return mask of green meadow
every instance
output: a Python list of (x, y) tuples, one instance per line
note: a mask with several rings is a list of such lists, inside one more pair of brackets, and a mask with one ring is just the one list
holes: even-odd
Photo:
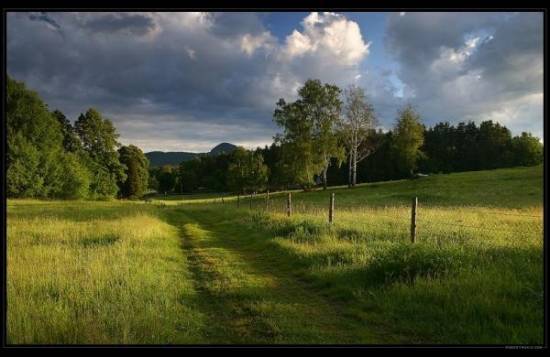
[[(527, 345), (543, 344), (543, 166), (438, 175), (416, 179), (363, 184), (355, 188), (333, 187), (326, 191), (292, 192), (293, 212), (289, 218), (286, 213), (287, 192), (240, 197), (221, 195), (156, 197), (151, 201), (62, 201), (8, 200), (7, 235), (8, 302), (8, 343), (15, 344), (330, 344), (489, 344)], [(418, 197), (416, 243), (410, 243), (411, 198)], [(329, 194), (335, 193), (334, 224), (328, 224)]]

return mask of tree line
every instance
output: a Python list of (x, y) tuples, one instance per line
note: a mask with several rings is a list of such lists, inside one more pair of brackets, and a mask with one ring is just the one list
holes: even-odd
[(178, 165), (149, 169), (148, 160), (140, 149), (134, 145), (122, 146), (118, 141), (118, 134), (112, 122), (92, 108), (79, 116), (73, 125), (59, 110), (51, 111), (36, 93), (27, 89), (24, 84), (8, 78), (7, 87), (7, 134), (8, 144), (7, 167), (7, 189), (9, 197), (74, 198), (136, 198), (142, 196), (150, 189), (163, 193), (184, 193), (205, 191), (245, 193), (293, 188), (308, 190), (317, 185), (347, 185), (352, 187), (361, 182), (409, 178), (419, 173), (443, 173), (517, 166), (537, 165), (542, 162), (542, 143), (528, 132), (513, 137), (506, 127), (492, 121), (459, 123), (455, 126), (442, 122), (426, 128), (414, 107), (408, 104), (398, 111), (393, 128), (386, 131), (379, 129), (375, 109), (362, 88), (353, 85), (344, 90), (317, 80), (308, 80), (298, 92), (298, 98), (290, 103), (281, 98), (274, 108), (273, 119), (281, 130), (270, 146), (249, 150), (239, 147), (234, 152), (217, 155), (202, 155)]
[(300, 187), (307, 190), (316, 185), (346, 185), (353, 187), (359, 182), (363, 182), (410, 178), (419, 173), (441, 173), (536, 165), (543, 161), (543, 148), (538, 138), (526, 133), (513, 137), (506, 127), (488, 120), (477, 125), (473, 122), (459, 123), (455, 126), (443, 121), (429, 128), (423, 124), (420, 116), (412, 105), (406, 105), (398, 111), (393, 128), (387, 131), (377, 130), (378, 122), (374, 108), (362, 88), (352, 85), (343, 91), (334, 85), (324, 84), (317, 80), (308, 80), (298, 92), (298, 100), (288, 103), (283, 99), (277, 101), (273, 119), (283, 131), (275, 139), (272, 145), (252, 150), (240, 148), (233, 153), (216, 156), (203, 155), (189, 161), (182, 162), (178, 167), (165, 166), (152, 170), (152, 187), (161, 192), (174, 192), (183, 193), (200, 191), (235, 192), (254, 192), (268, 189), (275, 190)]
[(7, 133), (7, 193), (9, 197), (32, 198), (98, 199), (113, 198), (130, 198), (141, 197), (147, 189), (149, 170), (149, 163), (142, 151), (134, 145), (122, 146), (117, 140), (119, 136), (112, 122), (102, 116), (100, 112), (92, 108), (80, 115), (73, 125), (60, 110), (50, 111), (37, 93), (26, 88), (24, 84), (8, 77), (7, 82), (6, 115)]

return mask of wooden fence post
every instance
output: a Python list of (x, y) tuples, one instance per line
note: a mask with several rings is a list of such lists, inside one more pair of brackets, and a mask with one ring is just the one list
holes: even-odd
[(239, 209), (240, 205), (240, 194), (238, 194), (237, 199), (237, 206)]
[(290, 217), (292, 212), (292, 207), (291, 194), (289, 191), (287, 198), (287, 216)]
[(252, 191), (249, 196), (249, 209), (252, 209), (252, 198), (253, 196)]
[(330, 199), (329, 210), (329, 224), (333, 224), (334, 216), (334, 207), (335, 193), (331, 193)]
[(268, 210), (269, 208), (269, 188), (266, 192), (265, 203), (265, 209)]
[(415, 244), (416, 238), (416, 226), (417, 228), (416, 219), (417, 212), (418, 198), (414, 197), (412, 201), (411, 220), (411, 242)]

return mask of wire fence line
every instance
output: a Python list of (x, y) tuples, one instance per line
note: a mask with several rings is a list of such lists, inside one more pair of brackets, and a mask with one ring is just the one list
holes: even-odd
[[(502, 215), (524, 217), (537, 218), (542, 219), (544, 212), (539, 215), (533, 214), (515, 213), (498, 211), (500, 212), (489, 212), (485, 211), (483, 212), (478, 212), (479, 214), (488, 215), (493, 215), (497, 216)], [(240, 196), (241, 203), (252, 201), (257, 202), (253, 205), (260, 204), (261, 202), (265, 202), (266, 198), (265, 193), (264, 194), (248, 195), (244, 195)], [(271, 192), (269, 198), (270, 205), (274, 206), (274, 202), (284, 205), (286, 197), (280, 193), (276, 192)], [(236, 202), (235, 196), (232, 195), (224, 198), (226, 199), (225, 201), (223, 197), (212, 202), (223, 203)], [(318, 205), (314, 203), (308, 204), (301, 202), (300, 203), (294, 204), (293, 207), (301, 207), (303, 208), (307, 206), (309, 207), (318, 208)], [(402, 205), (409, 205), (404, 202), (401, 202)], [(485, 208), (491, 208), (489, 207), (482, 207)]]
[[(314, 203), (295, 202), (290, 203), (284, 195), (272, 195), (270, 198), (264, 195), (244, 196), (239, 200), (241, 201), (239, 207), (253, 209), (263, 208), (262, 211), (278, 211), (287, 215), (305, 213), (321, 214), (326, 212), (328, 218), (329, 207), (324, 207)], [(397, 220), (401, 223), (411, 223), (411, 235), (415, 235), (416, 231), (417, 225), (422, 225), (435, 226), (449, 228), (462, 228), (475, 230), (517, 234), (526, 234), (525, 229), (514, 229), (487, 227), (464, 224), (456, 222), (435, 222), (430, 219), (430, 215), (426, 216), (422, 215), (422, 209), (418, 210), (419, 215), (415, 206), (412, 211), (408, 211), (406, 215), (389, 215), (379, 212), (387, 210), (387, 206), (383, 209), (369, 212), (374, 218), (381, 217), (393, 220)], [(537, 215), (507, 212), (483, 212), (475, 212), (480, 215), (501, 216), (512, 216), (542, 219), (544, 215)], [(328, 206), (330, 194), (327, 198), (327, 206)], [(446, 217), (432, 217), (435, 218), (448, 218)], [(289, 204), (291, 205), (290, 212), (288, 207)], [(347, 207), (343, 210), (348, 211)], [(540, 228), (542, 233), (542, 225)], [(405, 207), (400, 207), (401, 210)], [(349, 211), (354, 211), (350, 208)], [(219, 201), (223, 203), (223, 200)]]

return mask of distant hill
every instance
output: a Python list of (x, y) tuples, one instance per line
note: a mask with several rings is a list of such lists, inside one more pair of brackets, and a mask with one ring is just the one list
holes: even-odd
[(167, 152), (155, 151), (153, 152), (149, 152), (145, 154), (148, 159), (150, 163), (150, 167), (156, 167), (166, 165), (177, 165), (183, 161), (192, 160), (198, 153), (182, 152)]
[[(157, 167), (165, 165), (179, 165), (181, 162), (190, 160), (197, 156), (203, 153), (179, 152), (170, 152), (154, 151), (152, 152), (145, 153), (146, 157), (148, 158), (150, 163), (150, 167)], [(236, 147), (235, 145), (228, 143), (221, 143), (213, 148), (210, 152), (205, 154), (212, 155), (219, 155), (223, 153), (229, 153), (233, 151)]]
[(237, 146), (234, 145), (229, 143), (221, 143), (213, 148), (209, 153), (209, 155), (219, 155), (224, 153), (226, 154), (230, 153), (234, 150), (235, 150)]

